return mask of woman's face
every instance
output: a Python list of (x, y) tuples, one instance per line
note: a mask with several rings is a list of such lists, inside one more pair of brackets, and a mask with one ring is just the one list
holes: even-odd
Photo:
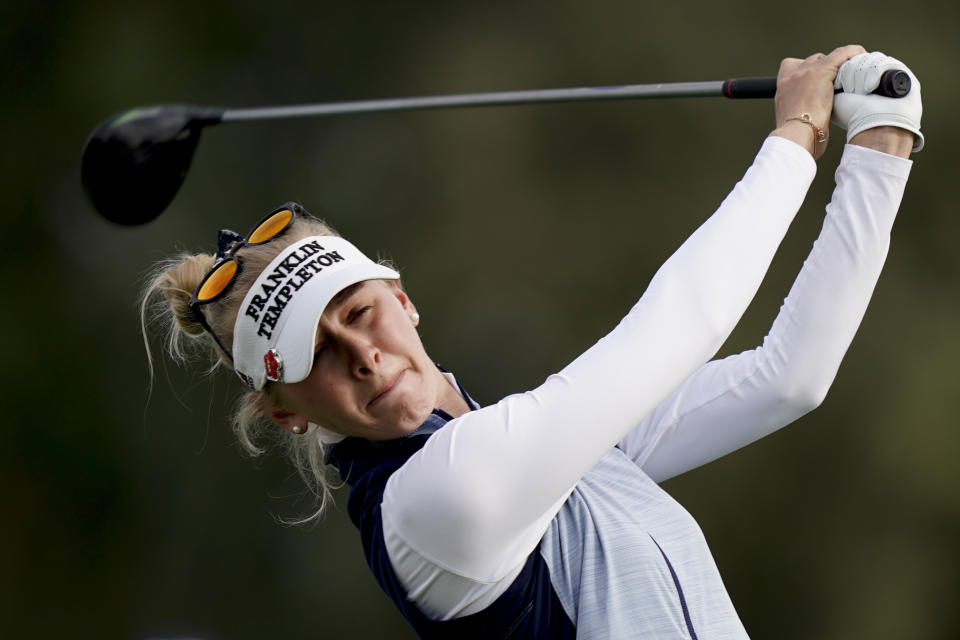
[(379, 280), (361, 282), (339, 293), (327, 307), (319, 321), (313, 366), (308, 377), (301, 382), (278, 385), (274, 397), (283, 410), (271, 417), (287, 429), (293, 424), (304, 426), (307, 421), (316, 423), (341, 434), (377, 440), (396, 438), (411, 432), (420, 426), (433, 409), (442, 406), (453, 390), (427, 355), (416, 330), (415, 308), (405, 292), (394, 284)]

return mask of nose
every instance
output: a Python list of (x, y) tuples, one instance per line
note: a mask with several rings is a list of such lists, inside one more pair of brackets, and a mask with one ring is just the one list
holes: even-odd
[(378, 347), (370, 341), (360, 337), (356, 337), (345, 340), (349, 357), (349, 363), (351, 374), (359, 378), (364, 378), (373, 375), (378, 369), (382, 360), (382, 354)]

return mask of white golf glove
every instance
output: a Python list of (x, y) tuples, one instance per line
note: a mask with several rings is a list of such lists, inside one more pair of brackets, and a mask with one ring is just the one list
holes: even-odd
[[(924, 137), (920, 130), (922, 111), (920, 84), (916, 77), (903, 63), (896, 59), (879, 52), (872, 52), (855, 55), (840, 66), (835, 83), (835, 88), (844, 91), (835, 95), (833, 112), (831, 119), (832, 123), (847, 131), (847, 142), (864, 130), (881, 126), (892, 126), (907, 130), (915, 134), (913, 153), (921, 150), (924, 145)], [(879, 85), (883, 72), (897, 68), (907, 72), (911, 80), (911, 90), (905, 97), (893, 98), (871, 94)]]

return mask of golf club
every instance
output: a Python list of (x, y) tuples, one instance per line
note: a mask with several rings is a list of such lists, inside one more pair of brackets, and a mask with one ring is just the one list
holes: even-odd
[[(395, 111), (561, 102), (688, 97), (725, 97), (733, 99), (772, 98), (776, 91), (776, 77), (763, 77), (700, 82), (687, 82), (482, 93), (237, 109), (175, 105), (164, 105), (136, 108), (113, 115), (96, 127), (86, 142), (81, 160), (81, 180), (93, 207), (107, 219), (122, 225), (141, 225), (153, 220), (168, 206), (184, 181), (204, 127), (231, 122)], [(910, 75), (904, 71), (892, 70), (884, 74), (876, 93), (892, 97), (902, 97), (910, 91)]]

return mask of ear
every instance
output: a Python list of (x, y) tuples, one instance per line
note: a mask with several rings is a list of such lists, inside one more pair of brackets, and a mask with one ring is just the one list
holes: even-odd
[(299, 415), (282, 410), (272, 411), (268, 417), (276, 424), (280, 427), (294, 434), (299, 435), (306, 433), (308, 428), (307, 419)]
[(391, 291), (395, 298), (397, 299), (415, 327), (419, 324), (420, 317), (414, 304), (407, 293), (394, 281), (390, 281)]
[(304, 417), (286, 410), (282, 408), (276, 400), (265, 393), (262, 393), (259, 404), (259, 410), (261, 414), (269, 419), (279, 427), (297, 435), (306, 433), (308, 420)]

